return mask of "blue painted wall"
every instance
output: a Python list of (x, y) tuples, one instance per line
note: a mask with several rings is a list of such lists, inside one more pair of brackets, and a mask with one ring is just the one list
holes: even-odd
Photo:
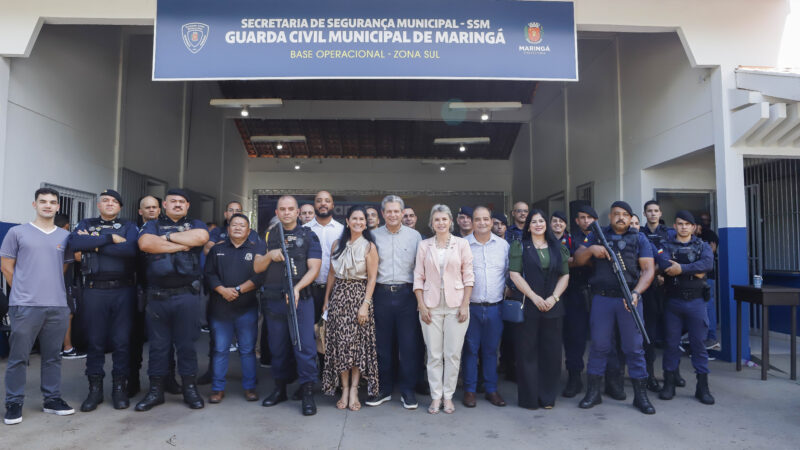
[[(719, 278), (720, 326), (722, 350), (719, 355), (723, 360), (734, 361), (736, 353), (736, 304), (731, 286), (735, 284), (748, 284), (747, 239), (747, 229), (742, 227), (734, 228), (720, 228), (718, 232), (720, 240), (719, 251)], [(742, 340), (742, 359), (749, 359), (750, 355), (749, 336), (749, 308), (743, 303), (742, 310), (743, 335)]]

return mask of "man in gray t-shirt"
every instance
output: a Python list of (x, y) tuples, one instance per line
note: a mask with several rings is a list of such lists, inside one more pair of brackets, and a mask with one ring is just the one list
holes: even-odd
[(72, 261), (72, 256), (67, 249), (69, 232), (55, 226), (54, 218), (59, 209), (58, 192), (48, 188), (42, 188), (36, 191), (33, 205), (37, 216), (33, 222), (10, 228), (0, 247), (0, 267), (5, 278), (11, 285), (9, 319), (11, 328), (10, 341), (11, 345), (5, 379), (6, 387), (6, 411), (4, 422), (9, 425), (21, 422), (27, 367), (31, 350), (38, 336), (40, 344), (41, 362), (41, 390), (44, 395), (44, 412), (59, 415), (73, 414), (74, 410), (61, 399), (61, 348), (68, 324), (69, 314), (64, 283), (64, 264)]

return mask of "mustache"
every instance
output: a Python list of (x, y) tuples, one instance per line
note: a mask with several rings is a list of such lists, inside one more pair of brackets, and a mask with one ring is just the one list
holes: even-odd
[(624, 220), (621, 219), (617, 221), (616, 224), (625, 224)]

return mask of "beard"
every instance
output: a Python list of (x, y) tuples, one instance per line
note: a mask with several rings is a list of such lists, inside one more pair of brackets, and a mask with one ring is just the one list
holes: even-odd
[(325, 218), (330, 217), (333, 213), (333, 211), (332, 210), (328, 210), (324, 213), (318, 210), (315, 210), (315, 214), (320, 217)]

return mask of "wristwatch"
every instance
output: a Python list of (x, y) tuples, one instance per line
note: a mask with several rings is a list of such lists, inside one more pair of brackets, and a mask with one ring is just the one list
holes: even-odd
[(165, 237), (168, 242), (171, 242), (171, 237), (170, 239), (171, 232), (167, 232), (166, 234), (165, 232)]
[(236, 285), (235, 290), (237, 293), (241, 293), (241, 286), (237, 286)]
[(553, 299), (554, 298), (556, 303), (558, 303), (560, 301), (560, 297), (553, 295)]

